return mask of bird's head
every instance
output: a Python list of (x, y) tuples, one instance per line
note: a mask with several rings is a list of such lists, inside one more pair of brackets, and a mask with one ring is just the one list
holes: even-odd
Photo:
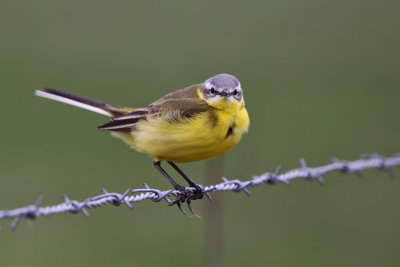
[(227, 74), (219, 74), (206, 80), (202, 85), (202, 90), (203, 96), (205, 100), (210, 106), (221, 109), (237, 105), (243, 105), (243, 94), (240, 82), (237, 78), (231, 75)]

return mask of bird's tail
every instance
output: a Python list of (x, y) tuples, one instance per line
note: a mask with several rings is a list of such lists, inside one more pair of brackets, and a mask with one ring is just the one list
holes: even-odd
[(41, 90), (36, 90), (35, 95), (46, 98), (61, 102), (81, 108), (107, 116), (112, 118), (117, 117), (131, 112), (135, 109), (131, 108), (123, 107), (107, 104), (100, 101), (81, 96), (67, 92), (62, 91), (57, 89), (45, 88)]

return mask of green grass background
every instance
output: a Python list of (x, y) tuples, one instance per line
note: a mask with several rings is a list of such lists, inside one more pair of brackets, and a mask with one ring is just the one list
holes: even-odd
[[(331, 156), (349, 160), (355, 159), (362, 153), (378, 152), (386, 156), (400, 151), (400, 32), (399, 1), (360, 1), (356, 0), (322, 1), (310, 0), (230, 1), (50, 1), (2, 0), (0, 4), (0, 88), (1, 92), (0, 171), (0, 209), (10, 209), (33, 203), (40, 194), (44, 196), (44, 206), (59, 203), (64, 193), (73, 199), (81, 200), (100, 193), (101, 188), (119, 192), (145, 184), (167, 190), (169, 185), (152, 166), (151, 158), (132, 150), (107, 133), (95, 131), (95, 127), (108, 120), (99, 115), (35, 97), (34, 90), (47, 86), (67, 90), (116, 104), (141, 107), (174, 90), (203, 81), (210, 76), (224, 72), (234, 74), (241, 80), (251, 120), (250, 130), (237, 147), (226, 156), (225, 177), (244, 179), (275, 169), (281, 163), (285, 171), (298, 166), (298, 158), (305, 157), (310, 167), (327, 163)], [(280, 185), (253, 189), (250, 199), (243, 194), (225, 193), (224, 226), (224, 254), (226, 266), (398, 266), (400, 239), (400, 180), (378, 171), (367, 171), (362, 179), (352, 175), (330, 174), (322, 188), (317, 182), (294, 181), (290, 186)], [(28, 223), (23, 220), (14, 234), (8, 230), (10, 222), (0, 222), (3, 229), (0, 235), (0, 266), (201, 266), (203, 262), (203, 220), (188, 218), (165, 204), (148, 201), (137, 204), (133, 213), (125, 206), (117, 208), (109, 206), (90, 211), (90, 220), (81, 215), (61, 214)], [(181, 165), (200, 184), (204, 176), (204, 161)], [(193, 205), (202, 214), (202, 199)]]

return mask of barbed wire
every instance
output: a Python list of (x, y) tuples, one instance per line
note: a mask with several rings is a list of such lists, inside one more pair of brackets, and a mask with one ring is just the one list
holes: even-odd
[[(391, 176), (395, 175), (392, 168), (400, 166), (400, 153), (390, 157), (384, 157), (377, 154), (364, 154), (358, 160), (352, 161), (339, 160), (335, 158), (331, 158), (331, 164), (318, 167), (308, 167), (304, 159), (300, 159), (300, 168), (291, 170), (284, 173), (280, 174), (282, 168), (279, 166), (273, 174), (268, 172), (258, 176), (254, 176), (251, 180), (246, 181), (234, 180), (229, 180), (224, 177), (222, 178), (223, 182), (218, 184), (204, 187), (200, 185), (203, 194), (211, 201), (210, 192), (227, 191), (239, 192), (243, 191), (246, 195), (250, 196), (249, 188), (265, 184), (271, 185), (278, 183), (289, 184), (291, 180), (300, 178), (308, 180), (316, 180), (323, 185), (324, 181), (322, 176), (329, 173), (337, 171), (341, 172), (345, 174), (353, 173), (361, 175), (361, 171), (368, 169), (376, 169), (388, 171)], [(116, 206), (125, 205), (133, 211), (132, 203), (138, 202), (149, 199), (156, 203), (164, 200), (169, 204), (174, 203), (169, 198), (179, 196), (182, 192), (175, 190), (160, 190), (151, 188), (145, 183), (143, 189), (128, 189), (122, 194), (109, 192), (105, 189), (101, 189), (103, 194), (89, 198), (81, 202), (75, 200), (71, 200), (64, 194), (64, 202), (56, 205), (41, 207), (43, 197), (39, 197), (35, 205), (31, 205), (11, 210), (6, 210), (0, 211), (0, 220), (9, 219), (13, 219), (11, 226), (12, 232), (16, 229), (21, 219), (25, 218), (32, 220), (42, 216), (49, 216), (55, 214), (67, 212), (75, 214), (81, 212), (85, 217), (89, 217), (87, 209), (101, 206), (109, 204)], [(187, 194), (193, 193), (196, 189), (192, 187), (186, 187)]]

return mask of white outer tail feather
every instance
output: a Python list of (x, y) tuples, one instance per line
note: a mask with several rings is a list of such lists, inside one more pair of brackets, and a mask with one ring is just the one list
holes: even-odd
[(109, 112), (99, 108), (73, 100), (63, 97), (49, 93), (40, 90), (36, 90), (34, 95), (38, 96), (56, 101), (64, 103), (78, 107), (84, 109), (100, 114), (104, 115), (108, 117), (113, 117), (113, 115)]

